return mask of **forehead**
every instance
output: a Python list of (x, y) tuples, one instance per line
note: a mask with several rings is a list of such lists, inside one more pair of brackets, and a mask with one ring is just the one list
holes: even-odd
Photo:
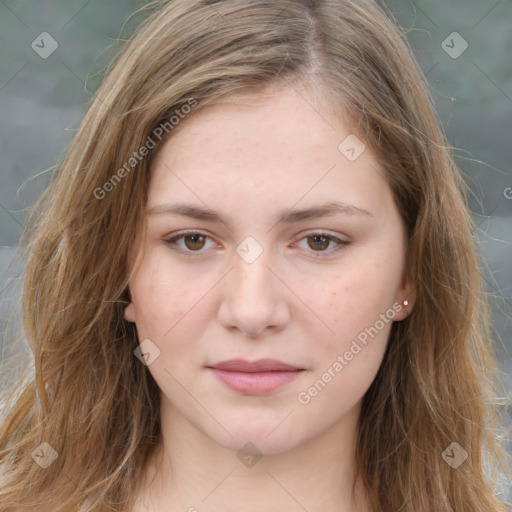
[[(340, 199), (337, 195), (343, 192), (343, 200), (353, 203), (355, 194), (378, 205), (378, 197), (389, 193), (377, 161), (364, 144), (351, 130), (348, 120), (333, 113), (315, 90), (308, 91), (285, 88), (250, 97), (243, 101), (217, 103), (192, 112), (165, 143), (160, 150), (151, 173), (149, 196), (149, 208), (173, 195), (179, 197), (188, 196), (197, 202), (237, 196), (243, 197), (247, 206), (253, 201), (268, 201), (295, 202), (302, 197), (316, 203), (330, 193), (332, 201)], [(344, 152), (347, 139), (360, 154), (350, 160)]]
[[(211, 105), (197, 107), (186, 116), (174, 130), (166, 145), (174, 146), (174, 151), (179, 146), (186, 151), (192, 146), (199, 149), (210, 140), (224, 139), (234, 145), (241, 142), (257, 145), (262, 143), (261, 139), (268, 143), (268, 134), (277, 132), (279, 136), (277, 141), (279, 145), (289, 140), (291, 145), (297, 142), (297, 138), (307, 136), (310, 144), (329, 143), (325, 139), (326, 132), (351, 132), (345, 115), (333, 115), (333, 108), (327, 103), (322, 88), (318, 89), (310, 86), (298, 88), (292, 87), (268, 88), (260, 93), (226, 99)], [(202, 139), (202, 144), (198, 145), (198, 139)]]

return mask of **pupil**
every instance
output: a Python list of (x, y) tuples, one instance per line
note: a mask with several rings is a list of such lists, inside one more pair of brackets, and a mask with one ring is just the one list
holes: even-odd
[[(200, 243), (199, 239), (204, 238), (203, 235), (197, 234), (193, 234), (195, 235), (190, 235), (186, 238), (192, 241), (191, 242), (192, 247), (191, 248), (189, 243), (185, 243), (189, 249), (194, 249), (201, 248), (202, 246), (201, 241)], [(196, 244), (200, 244), (198, 248)]]
[[(320, 249), (325, 249), (328, 245), (329, 243), (328, 238), (322, 235), (317, 235), (312, 237), (314, 241), (314, 244), (318, 244), (321, 245)], [(323, 239), (323, 244), (322, 242)]]

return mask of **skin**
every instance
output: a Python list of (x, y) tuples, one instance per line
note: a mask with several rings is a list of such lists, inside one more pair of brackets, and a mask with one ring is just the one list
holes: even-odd
[[(216, 211), (226, 223), (201, 220), (161, 212), (148, 214), (146, 241), (135, 244), (132, 259), (137, 262), (130, 283), (132, 303), (126, 307), (125, 319), (135, 323), (140, 340), (149, 339), (161, 352), (148, 368), (161, 389), (162, 442), (146, 470), (147, 481), (141, 486), (134, 511), (269, 512), (300, 510), (370, 511), (359, 481), (352, 496), (356, 429), (362, 398), (376, 375), (383, 358), (392, 323), (408, 316), (414, 303), (412, 284), (405, 277), (405, 230), (390, 189), (368, 147), (355, 161), (349, 161), (337, 148), (352, 131), (344, 119), (335, 116), (321, 98), (320, 89), (271, 88), (247, 104), (221, 103), (198, 110), (189, 116), (163, 146), (151, 172), (147, 211), (165, 203), (184, 202)], [(234, 358), (253, 360), (273, 358), (306, 370), (291, 382), (261, 397), (229, 390), (205, 365)], [(274, 223), (278, 212), (321, 205), (338, 200), (366, 211), (367, 215), (353, 211), (281, 225)], [(337, 373), (332, 368), (360, 333), (376, 323), (387, 310), (409, 300), (364, 347)], [(255, 239), (264, 252), (250, 264), (235, 251), (248, 235)], [(331, 380), (306, 405), (297, 399), (331, 368)], [(242, 463), (236, 453), (249, 441), (263, 457), (250, 467)], [(165, 241), (180, 231), (198, 229), (207, 238), (181, 238), (172, 245)], [(350, 243), (339, 246), (334, 239), (315, 238), (319, 232)]]

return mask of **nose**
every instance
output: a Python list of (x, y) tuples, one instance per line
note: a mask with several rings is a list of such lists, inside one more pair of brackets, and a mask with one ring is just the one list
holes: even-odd
[(222, 300), (218, 315), (219, 321), (226, 329), (239, 332), (248, 337), (255, 338), (271, 332), (281, 330), (291, 319), (290, 306), (287, 301), (290, 297), (290, 293), (285, 285), (286, 279), (275, 277), (280, 274), (273, 268), (264, 251), (262, 255), (252, 263), (247, 262), (236, 254), (234, 256), (234, 268), (228, 273), (223, 290)]

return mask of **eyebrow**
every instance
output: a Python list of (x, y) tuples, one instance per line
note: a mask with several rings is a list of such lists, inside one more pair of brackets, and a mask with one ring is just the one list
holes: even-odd
[[(285, 225), (296, 223), (305, 220), (330, 217), (341, 214), (374, 217), (371, 213), (366, 210), (347, 203), (335, 201), (304, 209), (284, 209), (277, 213), (274, 224)], [(225, 219), (219, 214), (213, 210), (196, 206), (192, 204), (182, 203), (166, 203), (153, 206), (147, 211), (148, 215), (157, 215), (162, 214), (182, 216), (209, 222), (218, 222), (228, 225)]]

